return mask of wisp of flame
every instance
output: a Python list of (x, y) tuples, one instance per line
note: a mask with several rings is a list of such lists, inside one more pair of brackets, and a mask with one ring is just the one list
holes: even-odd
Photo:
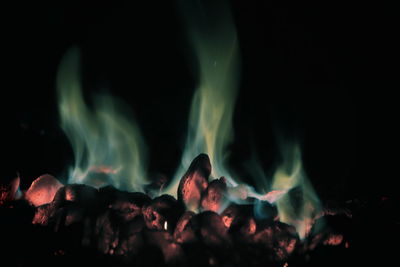
[(188, 27), (188, 34), (198, 61), (198, 87), (193, 96), (190, 113), (187, 138), (180, 165), (170, 185), (166, 190), (167, 194), (176, 195), (179, 180), (187, 169), (194, 158), (202, 152), (209, 155), (212, 166), (212, 177), (225, 176), (231, 185), (236, 185), (225, 166), (226, 154), (226, 147), (233, 139), (232, 119), (237, 91), (239, 74), (238, 69), (238, 51), (235, 28), (231, 19), (228, 7), (224, 5), (220, 6), (216, 2), (206, 9), (200, 4), (196, 6), (182, 1), (184, 17)]
[(315, 216), (320, 212), (321, 208), (319, 200), (310, 182), (307, 177), (303, 168), (300, 148), (298, 144), (290, 142), (281, 147), (282, 152), (283, 161), (274, 174), (271, 189), (288, 192), (276, 201), (280, 221), (294, 226), (301, 240), (310, 234), (310, 231), (314, 221)]
[(68, 180), (69, 183), (83, 183), (98, 187), (103, 185), (110, 184), (120, 189), (132, 191), (143, 191), (143, 186), (146, 182), (145, 175), (145, 167), (146, 157), (144, 141), (134, 120), (128, 116), (128, 111), (122, 102), (107, 95), (98, 95), (94, 97), (92, 109), (86, 103), (81, 88), (79, 68), (79, 52), (77, 48), (71, 48), (62, 59), (57, 77), (57, 85), (61, 126), (72, 146), (74, 155), (74, 166), (70, 168)]

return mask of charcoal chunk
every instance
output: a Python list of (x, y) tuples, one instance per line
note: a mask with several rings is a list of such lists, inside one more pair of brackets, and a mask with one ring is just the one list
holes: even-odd
[(227, 189), (226, 179), (223, 177), (219, 178), (221, 179), (216, 179), (210, 182), (205, 192), (203, 193), (201, 201), (201, 206), (202, 210), (208, 210), (216, 212), (222, 211), (221, 210), (226, 202), (228, 201), (226, 197)]
[(142, 208), (150, 202), (150, 198), (146, 195), (142, 193), (134, 193), (117, 191), (109, 187), (101, 192), (102, 194), (108, 196), (112, 199), (109, 204), (105, 209), (98, 217), (95, 224), (95, 243), (99, 251), (105, 254), (116, 254), (121, 256), (125, 256), (137, 252), (142, 241), (140, 233), (145, 226), (145, 224), (142, 213)]
[(178, 188), (178, 201), (183, 203), (187, 209), (195, 211), (199, 210), (201, 203), (201, 199), (204, 192), (205, 192), (208, 185), (208, 179), (210, 175), (211, 171), (211, 165), (209, 157), (205, 154), (200, 154), (193, 160), (187, 171), (181, 179)]
[(0, 183), (0, 205), (3, 205), (4, 203), (12, 201), (20, 197), (21, 193), (19, 190), (20, 180), (20, 179), (21, 178), (17, 177), (13, 179), (7, 184), (7, 183), (4, 184)]
[(184, 243), (186, 244), (195, 242), (197, 240), (194, 227), (193, 228), (192, 222), (192, 218), (196, 215), (194, 212), (190, 211), (186, 211), (180, 218), (175, 228), (174, 234), (174, 238), (175, 242), (180, 243)]
[(173, 237), (170, 232), (166, 231), (151, 230), (147, 229), (148, 230), (144, 231), (148, 245), (155, 247), (162, 252), (164, 258), (164, 262), (168, 264), (176, 264), (181, 263), (184, 259), (184, 253), (180, 244), (176, 243)]
[(38, 206), (49, 203), (54, 199), (55, 195), (59, 189), (63, 186), (58, 180), (49, 174), (45, 174), (34, 180), (29, 188), (25, 194), (25, 198), (28, 202), (37, 207)]
[(154, 199), (147, 205), (143, 206), (142, 210), (145, 222), (148, 229), (157, 230), (165, 230), (173, 233), (177, 222), (183, 212), (183, 207), (177, 201), (175, 198), (169, 195), (163, 195)]

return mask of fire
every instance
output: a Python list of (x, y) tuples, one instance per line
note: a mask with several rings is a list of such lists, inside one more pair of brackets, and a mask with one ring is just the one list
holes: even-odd
[(303, 168), (302, 163), (300, 149), (298, 144), (291, 144), (291, 142), (286, 142), (282, 149), (283, 162), (279, 168), (276, 171), (273, 177), (272, 189), (277, 190), (283, 190), (289, 192), (277, 200), (277, 205), (280, 221), (295, 226), (301, 239), (305, 238), (310, 232), (315, 216), (319, 213), (321, 209), (318, 197), (314, 191), (312, 186), (307, 177)]
[[(0, 186), (0, 204), (2, 213), (18, 206), (35, 212), (32, 223), (52, 230), (63, 238), (75, 235), (85, 249), (77, 253), (81, 257), (87, 251), (96, 251), (100, 253), (117, 259), (121, 262), (140, 266), (157, 265), (159, 256), (168, 265), (187, 266), (196, 265), (237, 266), (281, 265), (287, 266), (303, 252), (308, 260), (310, 251), (322, 246), (333, 246), (348, 249), (350, 244), (346, 233), (327, 228), (320, 232), (318, 228), (336, 214), (336, 210), (323, 210), (318, 197), (307, 176), (303, 163), (300, 142), (292, 139), (279, 139), (280, 161), (269, 177), (260, 163), (253, 159), (252, 174), (254, 186), (247, 184), (227, 167), (228, 144), (233, 141), (232, 119), (238, 86), (238, 67), (239, 57), (236, 33), (228, 11), (224, 8), (217, 10), (199, 9), (185, 1), (184, 6), (189, 36), (198, 60), (198, 87), (193, 96), (190, 112), (187, 137), (180, 165), (168, 187), (164, 188), (166, 177), (148, 186), (146, 175), (146, 148), (138, 127), (122, 102), (107, 95), (96, 95), (91, 105), (87, 104), (81, 88), (79, 73), (79, 52), (76, 48), (70, 49), (62, 61), (57, 78), (61, 126), (71, 143), (75, 158), (74, 164), (69, 171), (68, 182), (65, 186), (49, 174), (41, 176), (33, 182), (20, 201), (19, 176), (8, 185)], [(74, 240), (68, 245), (51, 249), (53, 255), (58, 257), (72, 254), (78, 242)], [(347, 222), (339, 217), (340, 227)], [(349, 219), (350, 215), (342, 211)]]
[(209, 156), (213, 169), (211, 174), (213, 178), (226, 177), (231, 186), (236, 184), (225, 165), (226, 153), (226, 147), (232, 140), (233, 136), (232, 119), (237, 91), (239, 74), (238, 69), (238, 47), (236, 33), (229, 12), (225, 9), (218, 10), (218, 16), (213, 16), (212, 12), (200, 13), (184, 2), (185, 18), (188, 28), (188, 34), (198, 61), (199, 77), (198, 87), (193, 96), (190, 113), (186, 143), (183, 153), (181, 163), (170, 186), (166, 189), (167, 194), (176, 195), (179, 180), (187, 169), (194, 158), (201, 153), (205, 153)]
[(147, 182), (145, 176), (146, 151), (143, 139), (133, 117), (129, 115), (129, 110), (121, 101), (106, 95), (95, 95), (92, 109), (86, 103), (81, 89), (79, 73), (79, 52), (77, 48), (73, 48), (66, 54), (61, 63), (57, 79), (59, 102), (59, 109), (62, 128), (71, 142), (75, 158), (75, 164), (70, 170), (68, 183), (83, 183), (93, 185), (97, 187), (107, 184), (111, 184), (118, 188), (134, 191), (143, 191), (143, 185)]
[[(195, 212), (209, 210), (220, 213), (232, 202), (241, 203), (250, 198), (266, 201), (277, 206), (279, 221), (295, 226), (301, 239), (305, 238), (310, 232), (315, 215), (320, 211), (319, 201), (303, 169), (299, 145), (291, 140), (284, 142), (281, 149), (283, 161), (272, 177), (266, 177), (259, 163), (255, 164), (254, 171), (259, 174), (254, 177), (257, 189), (244, 183), (227, 168), (226, 161), (228, 153), (227, 146), (233, 139), (232, 119), (239, 81), (239, 58), (237, 36), (231, 16), (227, 8), (219, 8), (217, 12), (213, 12), (217, 5), (202, 13), (189, 4), (182, 2), (189, 35), (198, 64), (198, 87), (193, 96), (189, 117), (188, 132), (180, 165), (168, 187), (159, 189), (162, 193), (166, 193), (184, 201), (185, 207)], [(81, 90), (79, 71), (79, 51), (75, 48), (69, 51), (62, 61), (58, 76), (59, 109), (61, 118), (61, 125), (73, 147), (75, 162), (69, 173), (69, 183), (83, 183), (99, 188), (110, 183), (118, 189), (143, 192), (146, 182), (146, 152), (144, 142), (138, 127), (121, 102), (110, 96), (94, 96), (92, 106), (87, 105)], [(209, 174), (185, 173), (192, 160), (203, 153), (208, 155), (211, 167)], [(262, 202), (254, 203), (259, 216), (263, 217), (262, 210), (257, 207)], [(223, 177), (224, 185), (215, 182), (219, 177)], [(184, 193), (178, 196), (179, 187)]]
[(119, 170), (111, 168), (107, 166), (93, 166), (89, 168), (89, 171), (101, 173), (108, 174), (117, 174)]

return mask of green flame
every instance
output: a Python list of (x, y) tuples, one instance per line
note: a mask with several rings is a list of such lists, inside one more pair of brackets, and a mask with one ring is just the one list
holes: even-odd
[(96, 186), (111, 184), (121, 189), (127, 190), (142, 191), (142, 186), (146, 183), (144, 162), (146, 162), (144, 142), (134, 120), (127, 116), (127, 110), (121, 101), (106, 95), (98, 95), (93, 98), (93, 109), (86, 105), (81, 88), (79, 72), (79, 52), (77, 47), (69, 50), (62, 60), (57, 77), (57, 81), (61, 126), (68, 138), (73, 148), (75, 163), (69, 173), (69, 183), (84, 183)]
[(198, 66), (198, 87), (193, 96), (190, 113), (187, 138), (181, 162), (174, 179), (167, 191), (170, 194), (176, 195), (176, 189), (180, 179), (194, 158), (201, 153), (208, 153), (213, 168), (212, 177), (225, 176), (231, 184), (236, 185), (230, 176), (224, 164), (226, 157), (226, 147), (233, 139), (232, 119), (237, 91), (239, 74), (238, 69), (238, 50), (236, 32), (227, 6), (219, 6), (215, 3), (206, 9), (202, 5), (196, 6), (184, 3), (184, 15), (188, 28), (188, 34), (196, 55)]

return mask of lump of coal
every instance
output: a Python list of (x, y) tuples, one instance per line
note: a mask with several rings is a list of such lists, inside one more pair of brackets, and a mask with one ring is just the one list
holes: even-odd
[(166, 230), (172, 232), (175, 228), (177, 222), (179, 218), (183, 212), (183, 207), (178, 203), (176, 199), (169, 195), (163, 195), (154, 199), (147, 205), (143, 206), (142, 211), (146, 225), (148, 229), (157, 230)]
[(25, 197), (28, 202), (37, 207), (51, 202), (54, 198), (54, 197), (57, 192), (63, 185), (57, 179), (50, 175), (45, 174), (33, 181), (29, 189), (25, 192)]
[(120, 256), (124, 256), (130, 258), (138, 253), (144, 244), (142, 232), (145, 226), (144, 221), (142, 216), (138, 216), (131, 220), (120, 226), (119, 233), (119, 237), (117, 246), (115, 248), (115, 254)]
[(349, 244), (349, 240), (351, 235), (351, 219), (345, 213), (341, 213), (343, 214), (328, 215), (318, 218), (313, 226), (311, 232), (313, 234), (308, 237), (309, 240), (308, 245), (306, 248), (308, 250), (314, 250), (318, 246), (324, 245), (333, 246), (338, 246), (340, 245), (345, 246)]
[(294, 251), (294, 250), (299, 243), (299, 238), (295, 228), (293, 226), (280, 222), (275, 222), (272, 224), (269, 223), (265, 224), (261, 224), (258, 228), (256, 233), (254, 236), (254, 242), (260, 245), (269, 251), (271, 259), (274, 261), (281, 261), (287, 259)]
[(17, 198), (18, 198), (18, 193), (20, 182), (20, 178), (18, 177), (16, 177), (6, 185), (0, 184), (0, 205), (4, 204), (6, 202), (11, 201)]
[(193, 219), (198, 226), (198, 230), (202, 240), (205, 244), (211, 247), (226, 247), (230, 242), (230, 238), (228, 234), (228, 229), (225, 225), (220, 215), (214, 212), (210, 211), (206, 211), (196, 215)]
[(227, 188), (226, 179), (223, 177), (219, 178), (221, 179), (216, 179), (212, 181), (208, 184), (208, 186), (201, 199), (201, 206), (202, 210), (208, 210), (216, 212), (220, 211), (227, 200), (225, 194), (226, 196)]
[(134, 193), (126, 192), (120, 192), (115, 199), (108, 207), (113, 210), (114, 214), (118, 216), (120, 220), (127, 222), (131, 220), (137, 216), (142, 214), (142, 208), (150, 203), (151, 199), (146, 194), (138, 192), (132, 192)]
[(221, 214), (221, 216), (224, 223), (228, 228), (233, 227), (233, 226), (238, 224), (242, 221), (247, 217), (249, 217), (253, 216), (253, 205), (250, 204), (246, 205), (241, 205), (233, 203), (232, 202)]
[(191, 219), (196, 215), (194, 212), (190, 211), (186, 211), (180, 218), (175, 228), (174, 234), (174, 238), (175, 242), (180, 243), (191, 243), (195, 241), (196, 241), (195, 229), (194, 229), (192, 224), (191, 223)]
[(252, 204), (246, 205), (239, 205), (233, 203), (224, 210), (221, 215), (223, 221), (225, 225), (229, 230), (229, 234), (230, 233), (237, 239), (245, 240), (249, 238), (255, 234), (257, 227), (256, 222), (253, 216), (253, 212), (254, 208)]
[(133, 193), (117, 191), (110, 187), (101, 192), (106, 196), (112, 197), (112, 199), (106, 208), (97, 218), (95, 228), (95, 242), (98, 250), (105, 254), (116, 254), (122, 256), (124, 256), (136, 253), (142, 243), (142, 238), (140, 233), (145, 225), (142, 214), (142, 208), (150, 202), (150, 198), (146, 195), (142, 193)]
[(215, 265), (219, 262), (227, 262), (232, 252), (232, 241), (228, 232), (228, 229), (223, 222), (221, 216), (214, 212), (210, 211), (206, 211), (193, 216), (185, 228), (187, 236), (191, 231), (195, 233), (195, 238), (194, 242), (189, 243), (183, 243), (182, 245), (189, 257), (190, 264), (194, 264), (197, 266), (211, 265)]
[(145, 234), (148, 245), (156, 248), (162, 252), (164, 259), (165, 263), (170, 264), (176, 264), (182, 261), (184, 254), (180, 244), (176, 243), (172, 235), (168, 231), (148, 230), (144, 232)]
[(209, 157), (205, 154), (200, 154), (193, 160), (184, 176), (181, 178), (178, 189), (178, 201), (183, 203), (187, 209), (195, 211), (199, 210), (201, 198), (206, 189), (208, 185), (208, 179), (211, 172), (211, 165)]
[(32, 224), (38, 224), (43, 225), (43, 226), (48, 224), (48, 221), (52, 212), (52, 205), (50, 204), (45, 204), (36, 208), (34, 216), (32, 222)]
[(84, 206), (86, 206), (92, 204), (96, 199), (98, 191), (94, 188), (90, 186), (82, 184), (69, 184), (59, 189), (54, 199), (54, 200), (58, 205), (62, 205), (70, 203), (79, 203)]
[(97, 201), (97, 196), (98, 192), (95, 188), (81, 184), (72, 184), (61, 187), (55, 194), (53, 200), (49, 203), (37, 207), (32, 223), (37, 224), (46, 225), (50, 224), (57, 232), (61, 226), (67, 226), (77, 222), (81, 222), (82, 221), (96, 210)]

